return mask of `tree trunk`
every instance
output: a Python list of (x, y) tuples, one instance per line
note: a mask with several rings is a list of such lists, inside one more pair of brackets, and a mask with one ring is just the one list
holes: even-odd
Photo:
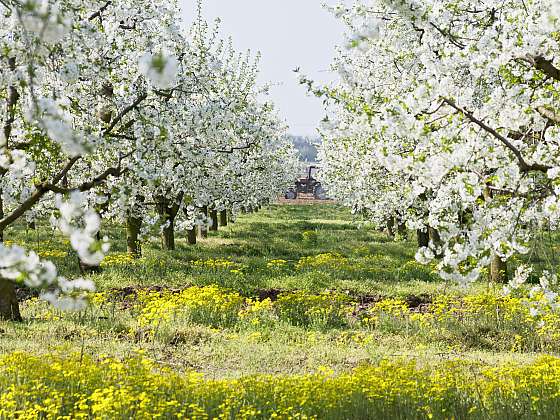
[[(195, 224), (192, 228), (192, 229), (187, 230), (187, 241), (189, 245), (196, 245), (197, 241), (197, 225)], [(186, 218), (189, 219), (190, 217), (187, 207), (183, 207), (183, 211)]]
[(188, 230), (187, 233), (188, 244), (191, 245), (196, 245), (197, 241), (197, 230), (195, 225), (193, 228)]
[(100, 265), (91, 265), (84, 262), (78, 257), (78, 263), (81, 275), (82, 274), (100, 273), (102, 270)]
[(223, 209), (225, 210), (221, 210), (219, 215), (220, 217), (219, 223), (221, 227), (226, 227), (228, 224), (227, 210)]
[(180, 207), (180, 205), (176, 203), (172, 204), (169, 200), (164, 197), (157, 197), (158, 203), (158, 211), (160, 215), (163, 219), (166, 226), (163, 228), (162, 235), (162, 247), (167, 250), (175, 250), (175, 246), (174, 223), (175, 219)]
[[(4, 213), (3, 196), (3, 191), (0, 187), (0, 219), (3, 219), (5, 215)], [(3, 243), (4, 241), (4, 230), (0, 228), (0, 243)]]
[(386, 229), (389, 236), (393, 237), (395, 233), (394, 231), (395, 221), (394, 217), (391, 216), (387, 221), (386, 225)]
[(218, 231), (218, 213), (215, 209), (210, 210), (211, 223), (212, 221), (210, 228), (211, 231)]
[[(19, 321), (23, 321), (19, 309), (19, 305), (15, 291), (15, 285), (12, 281), (0, 278), (0, 319), (4, 320)], [(2, 191), (0, 188), (0, 219), (4, 217), (4, 213), (2, 195)], [(0, 243), (3, 243), (4, 237), (3, 230), (0, 230)]]
[(0, 319), (4, 320), (17, 321), (22, 321), (18, 303), (15, 291), (15, 284), (11, 281), (4, 279), (0, 278)]
[[(434, 245), (438, 250), (441, 247), (442, 243), (438, 230), (431, 227), (428, 228), (428, 233), (429, 239)], [(442, 258), (443, 256), (442, 252), (436, 252), (436, 257), (438, 258)]]
[(495, 283), (507, 283), (507, 261), (503, 261), (498, 255), (493, 255), (491, 262), (490, 269), (490, 280)]
[[(18, 321), (22, 321), (18, 303), (15, 291), (15, 285), (12, 281), (0, 278), (0, 319), (5, 320)], [(2, 195), (2, 191), (0, 188), (0, 218), (4, 218)], [(3, 243), (3, 230), (0, 230), (0, 243)]]
[(407, 230), (406, 225), (405, 223), (399, 222), (397, 226), (397, 229), (398, 233), (401, 237), (406, 238), (407, 234)]
[(436, 245), (440, 243), (441, 241), (439, 233), (437, 230), (431, 227), (428, 227), (428, 229), (429, 239)]
[[(201, 226), (200, 224), (199, 230), (200, 238), (205, 239), (208, 237), (208, 231), (207, 226), (206, 224), (202, 224)], [(202, 212), (204, 216), (208, 217), (208, 208), (207, 206), (203, 206), (201, 209), (201, 213)]]
[(139, 240), (139, 236), (142, 224), (142, 219), (129, 215), (126, 220), (127, 234), (127, 252), (135, 259), (140, 258), (142, 255), (141, 245)]
[(168, 218), (166, 222), (168, 222), (167, 226), (163, 229), (162, 236), (162, 241), (164, 249), (172, 251), (175, 250), (175, 246), (174, 225), (174, 217)]
[(425, 231), (421, 230), (417, 230), (417, 238), (418, 248), (427, 247), (429, 246), (429, 235), (427, 230)]

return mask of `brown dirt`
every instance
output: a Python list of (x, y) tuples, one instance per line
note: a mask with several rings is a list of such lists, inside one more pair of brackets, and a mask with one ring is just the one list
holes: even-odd
[[(180, 293), (183, 289), (170, 288), (161, 286), (139, 287), (130, 286), (121, 288), (113, 288), (108, 290), (111, 300), (118, 302), (126, 308), (131, 306), (137, 298), (139, 292), (155, 292), (157, 293), (167, 291), (173, 293)], [(411, 310), (418, 312), (423, 312), (432, 303), (432, 296), (425, 294), (419, 295), (411, 295), (407, 296), (403, 299)], [(361, 295), (349, 297), (356, 303), (355, 314), (372, 306), (376, 303), (387, 298), (387, 296), (377, 295)], [(289, 291), (278, 289), (258, 289), (251, 294), (261, 301), (268, 298), (272, 301), (276, 301), (281, 293)], [(38, 292), (27, 288), (19, 287), (16, 290), (19, 302), (39, 295)]]
[(299, 194), (297, 199), (290, 200), (283, 197), (279, 197), (275, 204), (286, 205), (312, 205), (333, 204), (337, 201), (330, 199), (322, 200), (318, 200), (314, 198), (312, 194)]

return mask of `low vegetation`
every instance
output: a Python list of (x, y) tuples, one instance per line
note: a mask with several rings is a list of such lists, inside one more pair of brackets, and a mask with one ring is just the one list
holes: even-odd
[[(549, 309), (536, 316), (528, 312), (543, 296), (502, 295), (502, 285), (476, 284), (467, 290), (442, 281), (431, 267), (414, 262), (415, 242), (404, 238), (395, 240), (352, 218), (341, 208), (329, 204), (317, 206), (272, 206), (254, 214), (248, 214), (194, 246), (179, 238), (176, 251), (161, 251), (159, 242), (144, 243), (142, 259), (133, 259), (126, 254), (121, 226), (102, 227), (115, 245), (102, 264), (103, 272), (91, 275), (100, 288), (89, 296), (89, 306), (81, 312), (61, 312), (21, 288), (23, 323), (0, 322), (0, 418), (73, 417), (139, 418), (168, 417), (211, 418), (297, 417), (304, 418), (509, 418), (554, 417), (560, 386), (556, 370), (560, 369), (558, 315)], [(77, 259), (63, 240), (40, 225), (33, 231), (20, 227), (7, 232), (9, 240), (19, 243), (31, 241), (69, 276), (78, 275)]]

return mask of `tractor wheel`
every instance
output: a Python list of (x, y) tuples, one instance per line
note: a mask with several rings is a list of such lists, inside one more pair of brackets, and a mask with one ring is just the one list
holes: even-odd
[(313, 194), (314, 194), (314, 198), (318, 200), (324, 200), (327, 198), (326, 191), (320, 184), (317, 184), (314, 189)]
[(297, 197), (297, 192), (292, 190), (290, 190), (286, 192), (285, 197), (286, 199), (291, 200), (295, 200)]

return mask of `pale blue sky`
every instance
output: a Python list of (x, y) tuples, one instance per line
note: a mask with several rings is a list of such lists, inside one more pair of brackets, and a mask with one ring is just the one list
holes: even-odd
[[(204, 17), (211, 22), (217, 17), (222, 18), (221, 31), (224, 36), (231, 35), (236, 49), (242, 51), (249, 49), (255, 52), (260, 51), (262, 55), (260, 81), (280, 83), (271, 89), (271, 97), (279, 110), (280, 114), (289, 124), (291, 133), (299, 135), (315, 134), (315, 130), (324, 115), (321, 100), (307, 95), (304, 87), (298, 84), (294, 69), (300, 67), (303, 73), (319, 81), (331, 81), (337, 76), (328, 71), (335, 52), (335, 46), (343, 43), (343, 25), (321, 6), (325, 0), (204, 0)], [(192, 0), (181, 0), (184, 21), (190, 25), (196, 15), (196, 2)], [(337, 0), (326, 0), (328, 4), (336, 4)]]

